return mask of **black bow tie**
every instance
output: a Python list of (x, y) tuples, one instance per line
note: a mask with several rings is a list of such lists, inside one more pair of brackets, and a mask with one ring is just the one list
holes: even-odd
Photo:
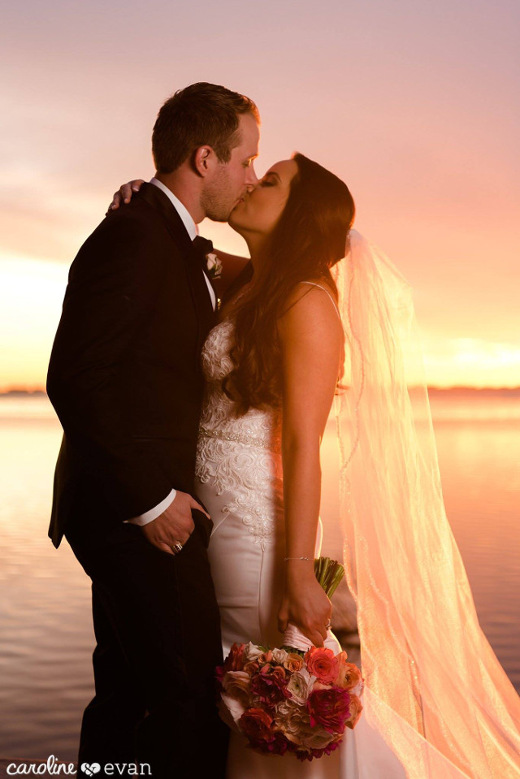
[(201, 236), (196, 236), (192, 242), (194, 257), (196, 257), (202, 268), (206, 271), (207, 269), (207, 255), (213, 251), (213, 245), (211, 240), (206, 239)]

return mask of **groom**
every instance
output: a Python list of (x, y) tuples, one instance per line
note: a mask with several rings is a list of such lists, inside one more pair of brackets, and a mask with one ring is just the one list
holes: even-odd
[(99, 776), (114, 775), (107, 763), (149, 762), (154, 779), (223, 778), (228, 734), (217, 716), (213, 678), (215, 666), (222, 661), (218, 612), (206, 551), (212, 523), (193, 495), (195, 452), (203, 389), (200, 349), (215, 320), (215, 295), (203, 270), (204, 251), (199, 250), (196, 224), (205, 217), (225, 222), (234, 205), (256, 181), (253, 166), (260, 138), (258, 109), (250, 99), (219, 86), (199, 82), (176, 93), (162, 106), (153, 130), (152, 147), (157, 174), (125, 207), (110, 213), (83, 245), (71, 267), (62, 314), (51, 356), (47, 389), (65, 431), (56, 469), (50, 537), (57, 548), (64, 534), (92, 582), (93, 618), (97, 644), (93, 656), (96, 695), (84, 711), (78, 759), (78, 776), (92, 775), (89, 764), (101, 764)]

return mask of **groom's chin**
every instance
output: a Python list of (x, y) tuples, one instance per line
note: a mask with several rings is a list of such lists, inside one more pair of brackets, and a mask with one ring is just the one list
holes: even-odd
[(210, 219), (211, 221), (219, 223), (224, 223), (222, 224), (229, 223), (231, 216), (231, 214), (218, 214), (213, 213), (209, 214), (206, 214), (206, 217)]
[(236, 232), (241, 235), (243, 235), (243, 231), (241, 226), (234, 220), (233, 216), (233, 212), (232, 212), (229, 217), (227, 221), (228, 221), (228, 225)]

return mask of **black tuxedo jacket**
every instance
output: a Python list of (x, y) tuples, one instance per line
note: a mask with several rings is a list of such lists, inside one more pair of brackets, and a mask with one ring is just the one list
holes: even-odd
[(70, 269), (62, 315), (52, 351), (46, 388), (65, 431), (55, 473), (53, 504), (49, 535), (57, 548), (66, 528), (81, 522), (89, 533), (113, 529), (115, 523), (140, 515), (161, 502), (173, 488), (192, 493), (198, 426), (204, 385), (199, 356), (204, 341), (215, 320), (207, 286), (189, 236), (171, 201), (154, 184), (144, 185), (129, 204), (108, 215), (81, 248)]

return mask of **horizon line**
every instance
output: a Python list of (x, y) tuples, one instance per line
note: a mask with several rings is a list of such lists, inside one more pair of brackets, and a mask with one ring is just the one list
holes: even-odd
[[(478, 392), (482, 391), (505, 392), (516, 392), (520, 391), (520, 385), (510, 386), (490, 386), (458, 385), (442, 386), (434, 385), (427, 385), (426, 389), (430, 392), (460, 392), (465, 391)], [(15, 395), (29, 395), (48, 396), (46, 391), (42, 386), (30, 387), (18, 386), (14, 385), (0, 390), (0, 397)], [(410, 385), (409, 390), (417, 389), (417, 385)]]

